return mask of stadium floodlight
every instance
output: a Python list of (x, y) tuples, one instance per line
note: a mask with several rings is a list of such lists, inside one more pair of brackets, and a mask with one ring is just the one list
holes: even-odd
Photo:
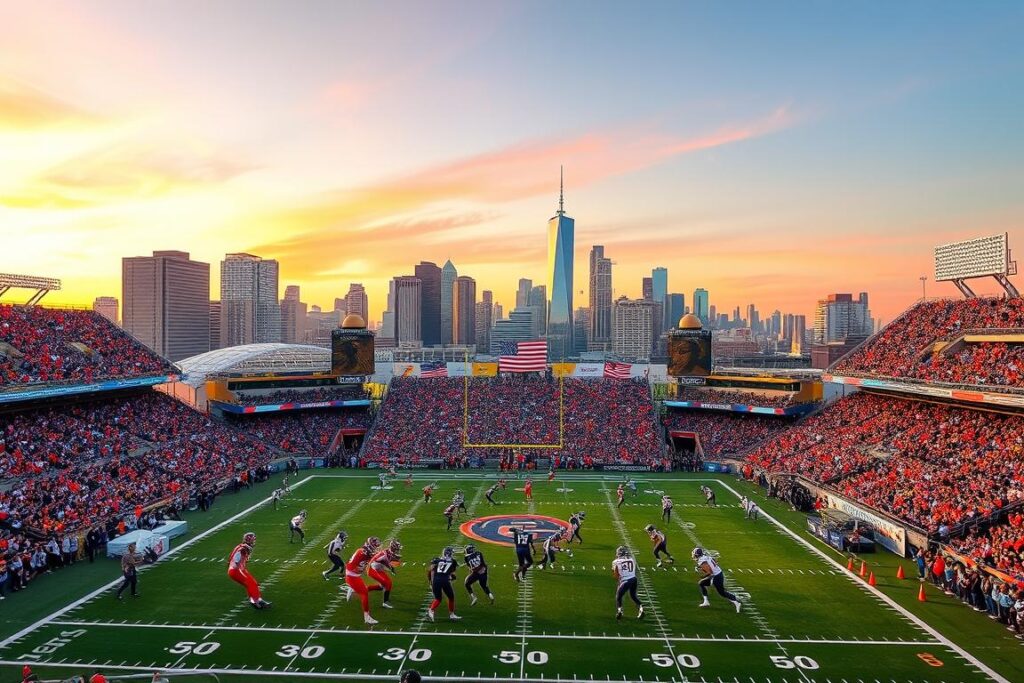
[(14, 274), (0, 273), (0, 298), (12, 288), (27, 289), (35, 289), (36, 293), (26, 302), (25, 306), (34, 306), (50, 291), (61, 290), (61, 279)]
[(965, 281), (969, 279), (985, 277), (993, 277), (1011, 297), (1016, 297), (1020, 294), (1006, 276), (1016, 275), (1016, 263), (1011, 258), (1008, 242), (1008, 232), (997, 235), (983, 237), (937, 246), (934, 250), (936, 281), (951, 281), (968, 299), (976, 296)]

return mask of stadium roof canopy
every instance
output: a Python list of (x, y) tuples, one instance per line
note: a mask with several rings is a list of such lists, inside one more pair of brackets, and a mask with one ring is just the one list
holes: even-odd
[(242, 373), (303, 371), (324, 371), (330, 369), (330, 350), (316, 346), (275, 343), (261, 343), (237, 346), (214, 350), (179, 361), (177, 364), (186, 376), (185, 381), (189, 386), (198, 387), (204, 384), (208, 377), (227, 374)]

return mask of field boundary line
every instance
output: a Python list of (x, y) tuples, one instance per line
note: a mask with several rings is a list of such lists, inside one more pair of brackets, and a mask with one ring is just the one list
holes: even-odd
[[(938, 642), (956, 653), (961, 657), (970, 662), (982, 672), (998, 683), (1010, 683), (1010, 681), (955, 643), (922, 619), (908, 610), (876, 587), (864, 583), (863, 587), (933, 637)], [(761, 509), (761, 514), (793, 539), (830, 564), (841, 570), (845, 569), (839, 562), (785, 525), (780, 522), (773, 516)], [(726, 482), (719, 479), (720, 484), (738, 498), (743, 496)]]
[[(124, 579), (118, 578), (105, 584), (26, 627), (0, 641), (0, 649), (5, 648), (29, 634), (117, 586)], [(154, 564), (141, 567), (139, 571), (144, 571), (156, 566), (195, 543), (221, 530), (252, 513), (262, 506), (272, 501), (272, 494), (245, 509), (222, 521), (171, 549), (157, 560)], [(293, 484), (292, 489), (297, 488), (314, 479), (316, 475), (311, 475)]]
[[(369, 635), (401, 636), (418, 634), (425, 637), (479, 638), (518, 639), (521, 634), (517, 632), (455, 632), (400, 630), (383, 630), (293, 627), (250, 626), (195, 624), (167, 624), (127, 622), (77, 621), (54, 620), (51, 624), (57, 626), (80, 626), (106, 628), (135, 628), (248, 632), (313, 633), (320, 635), (360, 636)], [(668, 636), (674, 642), (699, 642), (741, 644), (770, 644), (779, 643), (870, 646), (943, 646), (937, 641), (831, 639), (809, 638), (771, 638), (730, 636)], [(542, 634), (530, 633), (529, 638), (552, 640), (591, 640), (664, 642), (666, 637), (659, 636), (572, 634)]]

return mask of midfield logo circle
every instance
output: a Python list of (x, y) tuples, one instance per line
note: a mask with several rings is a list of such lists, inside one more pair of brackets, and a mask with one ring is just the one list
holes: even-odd
[(549, 536), (572, 530), (568, 522), (552, 517), (528, 514), (510, 514), (483, 517), (467, 521), (459, 527), (462, 534), (479, 542), (510, 547), (514, 546), (510, 529), (514, 527), (523, 529), (534, 534), (535, 540), (542, 542)]

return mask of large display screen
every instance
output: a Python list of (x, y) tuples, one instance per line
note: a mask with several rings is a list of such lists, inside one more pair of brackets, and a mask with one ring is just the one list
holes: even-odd
[(332, 333), (331, 345), (332, 373), (341, 376), (369, 376), (374, 374), (374, 336), (367, 332), (342, 329), (334, 329)]
[(672, 377), (705, 377), (711, 374), (712, 366), (712, 336), (710, 330), (679, 330), (671, 333), (668, 340), (668, 375)]

